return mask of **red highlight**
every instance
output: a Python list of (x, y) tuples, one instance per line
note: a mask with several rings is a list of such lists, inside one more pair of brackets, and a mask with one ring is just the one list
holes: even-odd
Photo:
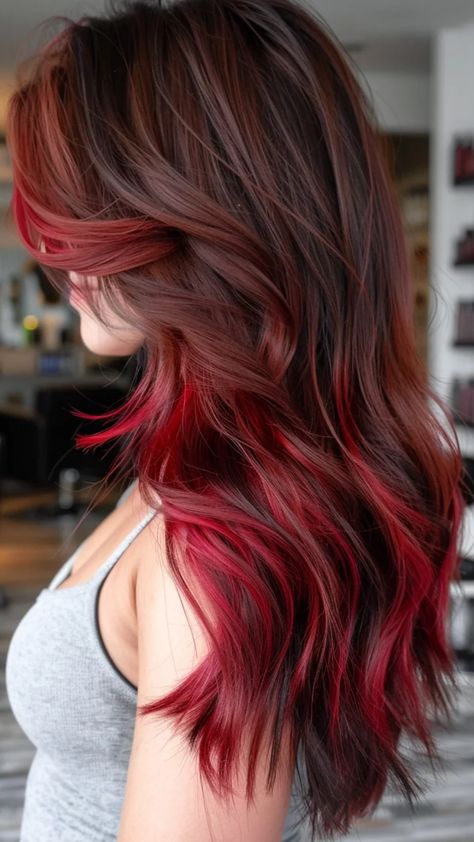
[[(143, 376), (120, 406), (99, 415), (74, 411), (79, 418), (103, 421), (101, 432), (77, 436), (76, 446), (89, 449), (120, 438), (124, 445), (110, 476), (133, 465), (148, 503), (162, 502), (169, 569), (209, 635), (210, 655), (170, 694), (141, 707), (142, 716), (172, 717), (197, 753), (202, 774), (221, 797), (229, 796), (244, 734), (249, 737), (247, 796), (250, 801), (265, 733), (271, 732), (270, 787), (278, 769), (283, 728), (290, 725), (294, 760), (303, 758), (305, 808), (318, 839), (347, 833), (355, 818), (371, 813), (390, 783), (412, 804), (424, 787), (399, 746), (404, 733), (419, 740), (433, 768), (442, 763), (432, 732), (432, 717), (449, 716), (456, 688), (454, 655), (448, 641), (449, 587), (459, 576), (457, 547), (464, 505), (461, 489), (462, 460), (450, 411), (429, 387), (426, 368), (417, 355), (412, 316), (411, 278), (402, 224), (382, 139), (377, 135), (366, 100), (346, 60), (324, 23), (289, 0), (180, 1), (172, 6), (129, 3), (109, 17), (72, 21), (38, 53), (29, 77), (19, 84), (8, 105), (7, 136), (15, 176), (11, 212), (22, 242), (61, 291), (71, 287), (68, 271), (94, 277), (110, 302), (124, 302), (145, 337)], [(436, 403), (448, 425), (438, 422), (431, 405)]]

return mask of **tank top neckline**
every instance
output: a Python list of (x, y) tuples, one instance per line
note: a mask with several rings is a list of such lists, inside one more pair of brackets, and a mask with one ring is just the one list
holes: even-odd
[(103, 584), (109, 572), (125, 550), (138, 534), (157, 513), (156, 509), (150, 508), (147, 513), (135, 527), (131, 530), (97, 570), (92, 577), (85, 582), (58, 590), (57, 586), (67, 578), (76, 556), (84, 544), (86, 538), (57, 572), (47, 587), (41, 590), (36, 601), (39, 610), (39, 604), (46, 600), (50, 606), (54, 603), (64, 606), (73, 606), (75, 611), (79, 609), (84, 612), (87, 619), (86, 632), (92, 651), (100, 651), (100, 655), (97, 659), (97, 665), (101, 674), (107, 677), (119, 694), (134, 706), (136, 702), (138, 689), (120, 670), (111, 657), (104, 643), (98, 621), (98, 599)]
[(52, 595), (56, 598), (72, 597), (77, 594), (93, 589), (102, 577), (106, 577), (109, 570), (119, 559), (123, 553), (156, 513), (155, 508), (149, 508), (147, 514), (127, 534), (119, 544), (97, 569), (90, 579), (58, 590), (58, 586), (68, 578), (75, 560), (87, 539), (86, 537), (72, 554), (58, 570), (48, 585), (39, 594)]

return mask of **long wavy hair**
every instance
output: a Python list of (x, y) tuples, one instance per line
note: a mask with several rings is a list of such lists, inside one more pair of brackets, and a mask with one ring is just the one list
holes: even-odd
[[(442, 763), (432, 725), (451, 717), (457, 681), (448, 628), (451, 583), (459, 578), (458, 540), (465, 502), (461, 490), (463, 464), (450, 410), (432, 388), (415, 344), (412, 276), (386, 143), (377, 129), (372, 105), (341, 44), (323, 21), (291, 0), (182, 0), (171, 5), (123, 0), (109, 4), (105, 16), (47, 19), (60, 26), (31, 57), (20, 62), (7, 116), (7, 139), (14, 171), (10, 212), (23, 244), (61, 291), (70, 291), (72, 270), (85, 278), (82, 293), (99, 319), (102, 301), (144, 333), (142, 375), (120, 404), (102, 415), (102, 430), (76, 437), (77, 447), (94, 447), (119, 439), (123, 446), (111, 472), (133, 463), (144, 499), (163, 513), (169, 569), (207, 631), (210, 653), (171, 693), (139, 708), (140, 715), (172, 717), (198, 756), (200, 773), (222, 798), (230, 794), (244, 728), (250, 736), (245, 790), (251, 801), (264, 732), (271, 728), (267, 786), (273, 786), (281, 754), (283, 728), (288, 727), (305, 811), (313, 833), (328, 839), (347, 832), (354, 819), (371, 813), (390, 784), (412, 804), (427, 788), (400, 739), (405, 735), (418, 741), (433, 771)], [(99, 301), (89, 280), (95, 277), (102, 293)]]

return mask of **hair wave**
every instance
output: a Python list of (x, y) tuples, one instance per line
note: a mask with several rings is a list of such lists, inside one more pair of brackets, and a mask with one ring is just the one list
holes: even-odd
[[(433, 719), (450, 715), (456, 682), (447, 628), (450, 583), (459, 576), (457, 544), (464, 502), (460, 490), (462, 461), (450, 411), (431, 387), (415, 346), (412, 276), (385, 143), (377, 129), (372, 107), (340, 43), (323, 21), (289, 0), (184, 0), (170, 4), (121, 1), (109, 4), (105, 16), (51, 19), (62, 26), (35, 55), (21, 64), (8, 111), (7, 136), (15, 178), (10, 209), (22, 242), (61, 291), (71, 287), (69, 272), (97, 278), (105, 301), (145, 334), (142, 377), (120, 406), (99, 416), (76, 414), (109, 422), (101, 431), (76, 438), (80, 448), (122, 439), (124, 446), (112, 472), (133, 463), (145, 499), (163, 511), (170, 570), (209, 634), (210, 654), (173, 692), (139, 709), (142, 715), (172, 716), (198, 754), (201, 774), (224, 797), (230, 789), (244, 727), (251, 736), (246, 794), (252, 798), (255, 766), (268, 722), (272, 728), (268, 783), (275, 779), (284, 726), (291, 728), (294, 761), (300, 747), (306, 779), (302, 794), (313, 832), (328, 838), (347, 832), (354, 819), (372, 812), (389, 782), (411, 803), (425, 788), (400, 743), (403, 733), (419, 741), (433, 768), (441, 761), (433, 734)], [(101, 320), (100, 302), (86, 285), (87, 302)], [(448, 423), (436, 418), (435, 404)]]

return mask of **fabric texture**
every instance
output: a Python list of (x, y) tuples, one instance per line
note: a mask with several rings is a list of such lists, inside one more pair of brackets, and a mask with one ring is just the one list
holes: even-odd
[[(19, 622), (10, 641), (6, 661), (6, 691), (10, 706), (19, 725), (36, 749), (27, 777), (19, 842), (113, 842), (117, 839), (134, 729), (137, 690), (113, 663), (101, 639), (97, 622), (97, 598), (105, 578), (126, 549), (155, 514), (152, 508), (104, 562), (88, 582), (56, 591), (56, 586), (66, 579), (83, 544), (70, 556)], [(298, 825), (300, 802), (296, 772), (282, 842), (303, 842), (302, 830)], [(116, 505), (121, 505), (135, 486), (135, 480), (121, 496)]]

